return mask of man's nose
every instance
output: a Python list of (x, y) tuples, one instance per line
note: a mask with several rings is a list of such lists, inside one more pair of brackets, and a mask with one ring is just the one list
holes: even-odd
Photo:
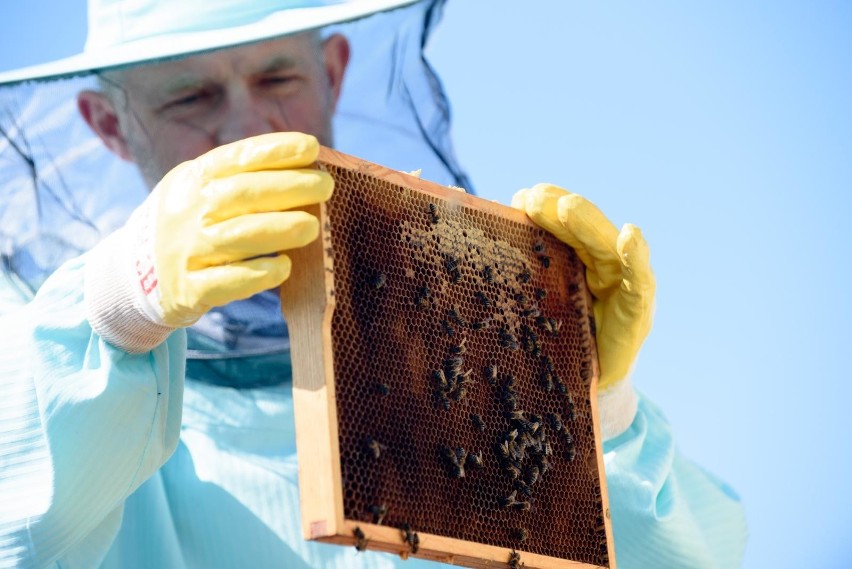
[(275, 131), (274, 116), (262, 101), (257, 100), (248, 93), (236, 93), (231, 99), (219, 130), (218, 140), (219, 144), (225, 144), (250, 137)]

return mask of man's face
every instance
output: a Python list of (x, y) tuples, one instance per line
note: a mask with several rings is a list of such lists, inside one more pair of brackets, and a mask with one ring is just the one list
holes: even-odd
[(105, 91), (116, 115), (116, 139), (107, 145), (124, 157), (137, 163), (147, 183), (152, 187), (177, 164), (196, 157), (217, 146), (259, 134), (284, 131), (297, 131), (315, 135), (325, 145), (332, 145), (331, 121), (348, 55), (348, 47), (344, 38), (336, 35), (323, 45), (313, 33), (289, 37), (159, 64), (147, 65), (105, 75), (104, 82), (111, 86)]

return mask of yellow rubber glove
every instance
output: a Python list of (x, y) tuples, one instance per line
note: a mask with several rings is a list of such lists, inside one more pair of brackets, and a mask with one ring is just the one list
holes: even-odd
[(292, 262), (281, 251), (304, 246), (318, 236), (319, 221), (307, 212), (286, 210), (328, 200), (332, 193), (333, 181), (329, 174), (308, 167), (317, 159), (319, 144), (314, 136), (290, 132), (262, 135), (219, 147), (170, 171), (154, 189), (139, 212), (144, 217), (138, 233), (136, 275), (149, 309), (144, 311), (156, 323), (170, 327), (180, 327), (192, 324), (212, 307), (226, 304), (277, 286), (289, 276)]
[(525, 212), (537, 224), (573, 248), (586, 266), (586, 278), (594, 299), (594, 310), (597, 332), (596, 336), (600, 368), (599, 390), (605, 391), (628, 378), (642, 344), (650, 331), (653, 316), (655, 293), (655, 280), (650, 266), (649, 249), (639, 229), (631, 224), (625, 224), (620, 231), (590, 202), (582, 197), (550, 184), (539, 184), (531, 188), (521, 190), (513, 197), (512, 206)]

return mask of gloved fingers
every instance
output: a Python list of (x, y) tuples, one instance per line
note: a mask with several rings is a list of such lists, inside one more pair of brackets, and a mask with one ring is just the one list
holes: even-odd
[(211, 267), (187, 273), (188, 289), (192, 290), (198, 304), (209, 307), (222, 306), (236, 300), (244, 299), (261, 292), (276, 287), (290, 276), (292, 263), (289, 257), (283, 254), (274, 256), (254, 258), (236, 263)]
[(514, 197), (512, 206), (522, 208), (534, 222), (573, 248), (587, 268), (587, 280), (593, 294), (600, 298), (608, 294), (621, 281), (621, 265), (616, 249), (618, 230), (592, 203), (582, 197), (550, 184), (538, 184), (532, 188), (519, 191)]
[(614, 290), (621, 283), (623, 270), (622, 262), (617, 250), (618, 230), (600, 210), (588, 200), (576, 194), (570, 194), (560, 198), (557, 205), (557, 214), (563, 226), (563, 232), (559, 237), (573, 248), (587, 268), (587, 280), (592, 294), (599, 298), (604, 298)]
[(526, 188), (518, 191), (512, 198), (512, 207), (523, 211), (538, 225), (563, 241), (562, 233), (565, 233), (557, 216), (556, 204), (558, 199), (569, 194), (566, 190), (548, 184), (539, 184), (531, 188)]
[(289, 170), (271, 170), (241, 173), (215, 180), (207, 184), (202, 191), (204, 203), (204, 221), (212, 223), (250, 213), (281, 211), (326, 201), (331, 197), (334, 186), (333, 178), (326, 172), (314, 169), (291, 169)]
[(190, 270), (241, 261), (249, 258), (304, 246), (316, 239), (319, 233), (319, 221), (315, 216), (303, 211), (287, 211), (250, 214), (226, 220), (203, 229), (204, 238), (200, 239), (195, 250), (189, 255), (188, 266)]
[(623, 278), (619, 286), (608, 298), (606, 302), (596, 301), (594, 309), (597, 323), (597, 337), (601, 370), (600, 388), (605, 389), (629, 376), (639, 351), (652, 326), (655, 294), (655, 279), (651, 269), (649, 248), (639, 229), (631, 224), (626, 224), (619, 234), (616, 247), (623, 264)]
[(640, 229), (632, 224), (625, 224), (619, 234), (616, 247), (623, 266), (623, 275), (622, 288), (626, 294), (649, 296), (653, 298), (655, 294), (655, 280), (650, 262), (650, 252), (647, 242), (644, 238)]
[(316, 160), (319, 152), (319, 144), (315, 136), (295, 132), (279, 132), (260, 135), (217, 147), (191, 162), (196, 173), (207, 179), (230, 176), (237, 173), (275, 169), (288, 169), (308, 166)]

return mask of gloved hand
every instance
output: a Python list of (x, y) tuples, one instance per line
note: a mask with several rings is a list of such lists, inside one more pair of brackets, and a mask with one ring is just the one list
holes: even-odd
[[(131, 217), (120, 236), (118, 245), (132, 265), (123, 272), (129, 283), (105, 283), (102, 277), (87, 269), (86, 301), (93, 328), (109, 341), (130, 351), (144, 351), (151, 342), (132, 337), (133, 330), (120, 331), (128, 325), (117, 321), (101, 305), (103, 296), (119, 296), (118, 303), (131, 303), (136, 312), (162, 331), (193, 324), (208, 310), (277, 286), (289, 276), (292, 262), (281, 251), (304, 246), (318, 236), (319, 220), (306, 212), (285, 210), (325, 201), (332, 195), (333, 181), (329, 174), (309, 167), (317, 158), (319, 145), (315, 137), (297, 132), (265, 134), (220, 147), (170, 170)], [(135, 321), (136, 331), (144, 335), (152, 330)], [(91, 264), (109, 270), (102, 258)], [(115, 240), (106, 246), (116, 248)], [(125, 309), (122, 318), (129, 319)]]
[(597, 331), (596, 337), (600, 369), (599, 390), (603, 392), (610, 390), (628, 378), (639, 351), (652, 326), (655, 292), (655, 281), (650, 265), (648, 246), (639, 229), (631, 224), (625, 224), (620, 231), (592, 203), (578, 195), (549, 184), (539, 184), (529, 189), (522, 189), (513, 196), (512, 206), (525, 212), (537, 224), (574, 249), (586, 267), (586, 279), (594, 300), (593, 306)]

